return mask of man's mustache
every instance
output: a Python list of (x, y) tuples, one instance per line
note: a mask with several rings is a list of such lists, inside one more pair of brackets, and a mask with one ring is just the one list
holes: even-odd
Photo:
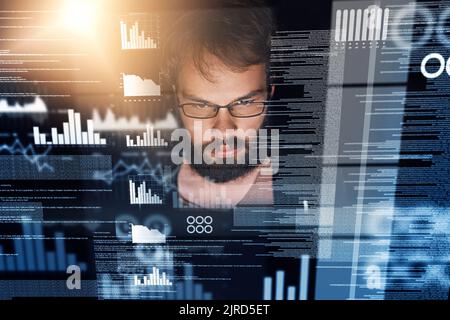
[(237, 136), (233, 135), (235, 136), (224, 136), (226, 137), (220, 136), (214, 137), (206, 142), (202, 142), (202, 147), (203, 149), (208, 145), (216, 141), (220, 141), (225, 145), (231, 145), (235, 146), (242, 145), (248, 146), (248, 141), (245, 137), (241, 137)]

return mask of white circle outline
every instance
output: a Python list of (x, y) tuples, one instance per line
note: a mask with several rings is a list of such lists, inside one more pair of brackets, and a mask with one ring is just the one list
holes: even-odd
[[(213, 232), (213, 227), (210, 225), (206, 225), (204, 228), (205, 233), (209, 234)], [(208, 233), (207, 229), (209, 226), (210, 231)]]
[[(196, 233), (200, 234), (204, 232), (205, 232), (205, 227), (201, 225), (197, 225), (195, 228)], [(199, 231), (199, 228), (201, 228), (201, 231)]]
[[(397, 44), (398, 47), (402, 47), (409, 48), (414, 46), (419, 47), (423, 46), (431, 37), (433, 32), (433, 17), (430, 11), (425, 7), (421, 5), (414, 4), (413, 6), (406, 6), (400, 10), (398, 12), (395, 16), (393, 25), (392, 29), (393, 33), (396, 37), (394, 40)], [(410, 13), (417, 13), (423, 16), (426, 21), (427, 26), (423, 35), (418, 41), (414, 42), (405, 40), (400, 33), (398, 26), (405, 16)]]
[[(192, 234), (196, 232), (196, 228), (192, 225), (188, 225), (186, 229), (186, 231), (190, 234)], [(193, 229), (190, 229), (191, 228)], [(193, 231), (190, 231), (191, 230)]]
[(198, 216), (195, 218), (195, 222), (200, 225), (204, 223), (204, 217), (202, 216)]
[[(437, 53), (431, 53), (426, 56), (422, 60), (420, 69), (422, 74), (428, 79), (432, 79), (436, 78), (440, 76), (444, 70), (444, 67), (446, 70), (448, 74), (450, 69), (449, 63), (449, 59), (446, 64), (445, 60), (441, 54)], [(429, 73), (426, 69), (426, 66), (427, 62), (431, 59), (435, 59), (439, 60), (440, 64), (439, 70), (433, 73)]]
[[(195, 222), (195, 217), (193, 216), (189, 216), (186, 218), (186, 222), (191, 225)], [(193, 219), (191, 223), (189, 220), (190, 220), (191, 217)]]
[[(213, 220), (212, 216), (208, 216), (204, 217), (204, 223), (210, 225), (208, 224), (212, 224)], [(207, 220), (209, 217), (210, 222), (207, 222)]]

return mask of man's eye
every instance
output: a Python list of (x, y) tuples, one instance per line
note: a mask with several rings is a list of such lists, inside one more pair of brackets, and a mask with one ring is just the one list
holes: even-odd
[(250, 104), (253, 103), (253, 100), (240, 100), (242, 101), (238, 101), (238, 105), (242, 105), (245, 106)]
[(206, 104), (195, 104), (194, 106), (199, 109), (204, 109), (208, 107), (208, 105)]

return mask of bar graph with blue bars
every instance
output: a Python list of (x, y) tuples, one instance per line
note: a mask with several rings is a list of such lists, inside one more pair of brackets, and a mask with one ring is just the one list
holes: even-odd
[(63, 232), (56, 232), (54, 236), (55, 246), (55, 251), (45, 251), (44, 244), (44, 236), (41, 223), (22, 223), (23, 237), (17, 238), (13, 240), (14, 249), (14, 253), (6, 253), (3, 246), (0, 245), (0, 272), (11, 271), (11, 272), (48, 271), (65, 271), (69, 265), (78, 265), (82, 271), (87, 271), (87, 265), (83, 262), (78, 262), (76, 254), (66, 252)]
[[(294, 286), (285, 286), (285, 271), (281, 270), (277, 270), (275, 276), (275, 283), (273, 277), (264, 277), (263, 282), (263, 300), (297, 300), (297, 294), (296, 296), (297, 288)], [(308, 288), (309, 268), (309, 263), (310, 259), (309, 255), (302, 255), (300, 262), (300, 275), (298, 289), (298, 300), (307, 300), (308, 296), (307, 292)]]
[(213, 297), (211, 292), (205, 292), (203, 289), (203, 285), (194, 282), (193, 270), (193, 266), (190, 264), (184, 264), (184, 281), (177, 282), (175, 285), (175, 290), (165, 293), (164, 298), (170, 300), (212, 300)]

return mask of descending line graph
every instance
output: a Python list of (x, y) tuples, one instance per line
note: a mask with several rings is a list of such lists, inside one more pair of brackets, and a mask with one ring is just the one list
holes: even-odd
[(32, 164), (36, 166), (37, 170), (40, 172), (46, 171), (53, 172), (54, 168), (45, 161), (44, 161), (43, 157), (49, 154), (52, 146), (48, 146), (42, 153), (37, 153), (34, 148), (32, 144), (24, 146), (18, 137), (10, 144), (0, 144), (0, 153), (6, 153), (12, 155), (22, 155), (28, 161)]
[(160, 86), (151, 79), (146, 78), (136, 75), (132, 74), (128, 74), (122, 73), (123, 81), (123, 91), (125, 97), (148, 96), (161, 96), (161, 90)]

